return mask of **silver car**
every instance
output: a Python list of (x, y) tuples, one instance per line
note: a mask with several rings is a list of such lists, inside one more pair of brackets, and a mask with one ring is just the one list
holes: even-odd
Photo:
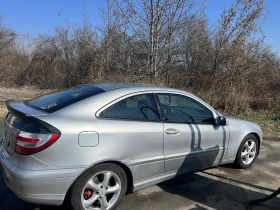
[(187, 92), (165, 87), (136, 84), (88, 84), (54, 93), (23, 102), (11, 100), (5, 102), (9, 111), (5, 120), (5, 134), (0, 143), (0, 158), (6, 183), (21, 199), (33, 203), (52, 205), (61, 205), (64, 200), (68, 201), (72, 209), (78, 210), (85, 209), (115, 209), (123, 196), (127, 193), (136, 191), (189, 172), (194, 172), (218, 165), (236, 162), (241, 168), (246, 168), (252, 165), (259, 153), (259, 149), (263, 138), (261, 129), (257, 124), (235, 118), (225, 117), (204, 101)]

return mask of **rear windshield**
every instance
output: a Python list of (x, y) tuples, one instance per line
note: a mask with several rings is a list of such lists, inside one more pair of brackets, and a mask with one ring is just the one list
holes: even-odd
[(93, 86), (78, 86), (80, 87), (76, 87), (69, 89), (49, 94), (33, 99), (23, 102), (28, 106), (48, 113), (52, 113), (72, 104), (87, 98), (98, 94), (104, 92), (104, 90)]

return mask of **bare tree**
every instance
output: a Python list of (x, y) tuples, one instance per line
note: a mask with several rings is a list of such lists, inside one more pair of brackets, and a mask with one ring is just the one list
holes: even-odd
[(86, 15), (83, 24), (74, 26), (67, 23), (65, 27), (56, 27), (54, 35), (42, 35), (38, 37), (33, 58), (25, 72), (22, 73), (21, 77), (26, 79), (24, 80), (31, 85), (40, 84), (40, 88), (48, 88), (53, 87), (57, 88), (64, 87), (68, 87), (90, 81), (96, 76), (95, 73), (99, 68), (100, 53), (98, 48), (97, 37), (96, 33), (92, 29), (87, 17)]
[(101, 36), (101, 45), (102, 57), (101, 61), (102, 63), (100, 67), (99, 73), (99, 77), (105, 76), (103, 75), (109, 73), (113, 71), (118, 71), (120, 67), (120, 60), (122, 44), (122, 28), (120, 22), (120, 14), (118, 11), (114, 0), (106, 0), (106, 8), (101, 8), (103, 23), (101, 27), (100, 26)]
[(129, 26), (131, 34), (137, 38), (138, 40), (142, 42), (145, 49), (140, 49), (147, 54), (146, 68), (148, 73), (157, 77), (165, 72), (165, 68), (172, 62), (174, 53), (180, 45), (178, 41), (181, 35), (179, 32), (186, 24), (189, 16), (193, 15), (196, 6), (196, 0), (151, 0), (147, 1), (143, 0), (134, 1), (128, 0), (124, 0), (120, 1), (115, 1), (119, 8), (125, 21)]
[(14, 42), (16, 38), (16, 32), (12, 29), (4, 26), (3, 23), (3, 18), (0, 14), (0, 57), (2, 52), (3, 54), (3, 50), (11, 46)]
[[(260, 26), (259, 28), (258, 22), (264, 8), (264, 0), (237, 0), (229, 9), (225, 9), (219, 21), (219, 27), (217, 32), (214, 38), (215, 43), (214, 44), (215, 50), (213, 64), (213, 70), (215, 70), (228, 59), (228, 57), (232, 56), (240, 47), (250, 43), (253, 38), (253, 35), (260, 31)], [(259, 44), (259, 41), (254, 43)]]
[(12, 28), (4, 26), (3, 19), (3, 18), (0, 13), (0, 78), (6, 78), (1, 81), (0, 80), (0, 85), (14, 85), (14, 83), (15, 79), (18, 74), (18, 72), (28, 64), (30, 60), (29, 59), (29, 53), (23, 49), (22, 45), (18, 39), (15, 39), (19, 36), (18, 35)]

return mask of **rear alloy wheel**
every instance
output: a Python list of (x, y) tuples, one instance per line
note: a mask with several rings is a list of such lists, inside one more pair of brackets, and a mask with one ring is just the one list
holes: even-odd
[(254, 162), (256, 158), (258, 149), (258, 142), (255, 136), (251, 134), (250, 134), (243, 140), (237, 154), (236, 161), (237, 164), (242, 168), (247, 168), (251, 166)]
[(119, 176), (115, 173), (111, 171), (103, 171), (94, 175), (89, 179), (81, 193), (81, 202), (84, 209), (97, 209), (95, 210), (104, 209), (110, 209), (117, 201), (120, 195), (121, 191), (121, 182)]
[(116, 165), (105, 163), (106, 164), (101, 164), (85, 172), (74, 184), (71, 191), (72, 195), (70, 195), (72, 206), (76, 210), (111, 210), (116, 208), (126, 191), (126, 186), (127, 186), (125, 173), (122, 168)]

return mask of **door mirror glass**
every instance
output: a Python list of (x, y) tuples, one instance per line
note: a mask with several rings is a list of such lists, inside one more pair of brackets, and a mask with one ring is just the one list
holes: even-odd
[(227, 125), (227, 121), (225, 117), (224, 116), (220, 116), (215, 119), (215, 124), (217, 125), (221, 125), (222, 126)]

